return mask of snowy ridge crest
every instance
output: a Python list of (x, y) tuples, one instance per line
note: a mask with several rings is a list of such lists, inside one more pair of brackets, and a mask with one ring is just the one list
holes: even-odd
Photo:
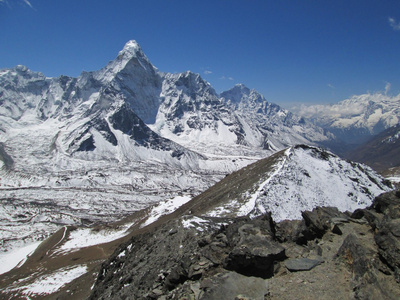
[[(222, 205), (206, 213), (207, 216), (242, 216), (249, 215), (254, 218), (270, 211), (275, 221), (290, 219), (301, 219), (301, 211), (310, 210), (318, 206), (334, 206), (343, 211), (353, 211), (358, 208), (364, 208), (370, 205), (375, 197), (384, 192), (392, 189), (383, 178), (366, 165), (350, 162), (342, 159), (332, 153), (322, 149), (303, 145), (298, 145), (278, 153), (271, 158), (270, 166), (266, 170), (253, 185), (253, 187), (234, 196)], [(256, 176), (251, 172), (243, 176)], [(267, 162), (259, 162), (264, 164)]]

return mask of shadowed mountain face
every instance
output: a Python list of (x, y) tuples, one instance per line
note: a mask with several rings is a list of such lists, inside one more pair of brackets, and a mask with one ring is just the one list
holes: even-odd
[(400, 125), (396, 125), (385, 130), (364, 144), (354, 150), (350, 152), (346, 155), (349, 159), (361, 162), (369, 165), (373, 168), (378, 171), (384, 171), (390, 168), (399, 167), (400, 165)]

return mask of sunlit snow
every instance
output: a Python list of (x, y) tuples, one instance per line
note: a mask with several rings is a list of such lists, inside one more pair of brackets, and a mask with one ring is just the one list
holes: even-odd
[(29, 255), (34, 252), (41, 242), (38, 242), (31, 244), (18, 249), (13, 250), (9, 252), (6, 252), (0, 253), (0, 274), (6, 273), (12, 269), (17, 266), (21, 266), (26, 260)]
[(189, 195), (185, 195), (183, 196), (178, 196), (172, 199), (164, 201), (161, 202), (152, 208), (150, 213), (147, 215), (149, 216), (147, 220), (142, 225), (142, 227), (146, 226), (154, 222), (163, 215), (165, 215), (171, 213), (184, 204), (191, 200), (192, 197)]
[(59, 251), (64, 252), (77, 250), (77, 249), (110, 242), (123, 237), (130, 233), (126, 230), (133, 224), (126, 224), (120, 229), (103, 229), (96, 231), (90, 228), (81, 228), (70, 232), (68, 239), (65, 243), (63, 243), (59, 249)]
[(43, 275), (38, 278), (32, 283), (16, 288), (19, 292), (25, 295), (30, 296), (44, 295), (51, 294), (57, 291), (65, 285), (77, 278), (81, 276), (87, 272), (87, 266), (83, 265), (60, 269), (53, 273)]

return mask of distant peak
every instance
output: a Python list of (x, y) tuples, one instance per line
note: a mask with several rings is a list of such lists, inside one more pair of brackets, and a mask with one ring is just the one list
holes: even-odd
[(238, 83), (240, 84), (235, 84), (235, 86), (234, 87), (243, 89), (244, 88), (248, 88), (242, 83)]
[(250, 91), (250, 89), (248, 87), (241, 83), (237, 84), (232, 88), (238, 90), (239, 90), (243, 93), (244, 93), (248, 94)]
[(240, 83), (241, 84), (237, 84), (229, 90), (223, 93), (238, 93), (242, 95), (249, 95), (250, 93), (250, 89), (246, 86), (244, 84)]
[(129, 49), (133, 49), (133, 50), (137, 51), (141, 50), (140, 46), (137, 42), (136, 40), (131, 40), (129, 41), (125, 44), (125, 45), (123, 49), (125, 50)]
[(17, 65), (15, 68), (15, 70), (21, 72), (26, 72), (30, 70), (26, 67), (27, 66), (22, 65)]
[(125, 56), (132, 57), (136, 56), (140, 53), (142, 56), (143, 54), (142, 50), (139, 44), (134, 40), (129, 40), (125, 45), (123, 49), (119, 52), (119, 56)]
[(240, 103), (243, 97), (244, 96), (248, 97), (250, 93), (250, 89), (248, 88), (243, 84), (236, 84), (235, 86), (227, 91), (221, 93), (221, 97), (225, 98), (227, 101), (228, 99), (234, 103)]

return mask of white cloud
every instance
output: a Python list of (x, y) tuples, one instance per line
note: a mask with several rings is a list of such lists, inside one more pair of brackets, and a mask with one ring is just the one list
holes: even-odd
[(397, 21), (393, 18), (389, 17), (388, 19), (390, 26), (395, 30), (399, 30), (400, 32), (400, 22), (395, 22)]
[(330, 83), (328, 83), (327, 86), (332, 89), (335, 89), (335, 86)]
[(385, 94), (386, 96), (389, 91), (391, 87), (391, 83), (387, 82), (385, 86)]
[(232, 77), (222, 76), (218, 79), (225, 80), (229, 80), (233, 81), (235, 79)]
[[(0, 0), (0, 4), (4, 4), (8, 6), (11, 10), (12, 6), (11, 4), (13, 4), (12, 1), (6, 0)], [(29, 0), (21, 0), (21, 2), (22, 2), (26, 5), (30, 7), (31, 9), (35, 10), (35, 9)]]
[(206, 70), (205, 69), (204, 74), (209, 75), (207, 74), (212, 74), (212, 71), (208, 70)]
[(26, 4), (31, 8), (33, 9), (33, 7), (31, 3), (27, 0), (23, 0), (25, 4)]

